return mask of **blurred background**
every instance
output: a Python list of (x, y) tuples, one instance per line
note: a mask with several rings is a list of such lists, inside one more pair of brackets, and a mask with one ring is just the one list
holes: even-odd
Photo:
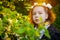
[[(3, 24), (6, 26), (10, 25), (9, 24), (7, 20), (5, 20), (6, 19), (5, 16), (8, 18), (12, 18), (12, 19), (16, 18), (15, 14), (19, 15), (23, 15), (27, 16), (29, 13), (29, 11), (31, 7), (34, 3), (34, 2), (38, 2), (40, 4), (44, 3), (42, 2), (48, 3), (52, 5), (52, 9), (56, 15), (56, 20), (53, 24), (60, 32), (60, 0), (0, 0), (0, 26), (1, 26), (1, 22), (2, 19), (4, 18), (5, 21), (4, 22)], [(1, 27), (0, 28), (1, 29), (3, 28)], [(10, 15), (10, 16), (9, 17), (9, 15)], [(11, 20), (10, 19), (10, 21), (11, 21)]]

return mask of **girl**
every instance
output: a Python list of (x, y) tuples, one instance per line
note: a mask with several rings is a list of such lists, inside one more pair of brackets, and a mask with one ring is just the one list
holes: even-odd
[[(29, 14), (30, 16), (30, 22), (33, 23), (35, 28), (39, 28), (38, 27), (39, 24), (43, 24), (49, 32), (49, 33), (51, 37), (51, 39), (47, 38), (44, 34), (44, 31), (42, 31), (42, 33), (40, 37), (41, 40), (44, 40), (42, 39), (47, 40), (60, 40), (60, 33), (56, 30), (52, 24), (54, 22), (56, 17), (55, 16), (55, 15), (48, 7), (36, 5), (37, 6), (35, 6), (31, 9)], [(42, 19), (42, 21), (40, 21), (40, 16)], [(46, 26), (45, 23), (48, 22), (48, 24)]]

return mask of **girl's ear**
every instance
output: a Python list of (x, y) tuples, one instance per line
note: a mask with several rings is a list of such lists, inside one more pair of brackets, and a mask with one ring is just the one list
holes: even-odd
[(46, 12), (46, 19), (48, 19), (48, 14)]

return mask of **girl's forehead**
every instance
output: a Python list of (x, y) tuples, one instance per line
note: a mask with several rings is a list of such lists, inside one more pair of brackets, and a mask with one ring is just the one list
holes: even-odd
[(43, 7), (39, 6), (37, 8), (36, 6), (33, 10), (33, 12), (39, 12), (37, 11), (44, 12), (45, 11)]

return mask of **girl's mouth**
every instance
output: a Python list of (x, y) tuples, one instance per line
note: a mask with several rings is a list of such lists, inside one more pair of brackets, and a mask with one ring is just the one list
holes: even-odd
[(40, 20), (36, 19), (34, 20), (38, 21)]

